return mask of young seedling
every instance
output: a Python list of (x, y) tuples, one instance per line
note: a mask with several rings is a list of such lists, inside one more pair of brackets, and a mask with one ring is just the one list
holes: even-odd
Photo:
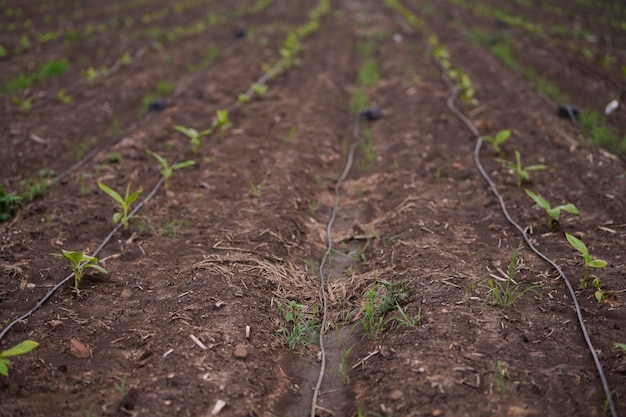
[(554, 222), (558, 222), (560, 217), (561, 211), (565, 211), (571, 214), (579, 215), (579, 211), (576, 206), (570, 203), (553, 207), (551, 207), (548, 201), (540, 196), (527, 189), (525, 189), (526, 194), (533, 200), (534, 200), (537, 205), (545, 210), (548, 216), (548, 226), (551, 230)]
[(508, 267), (505, 285), (495, 278), (490, 278), (480, 283), (480, 286), (488, 288), (488, 291), (484, 301), (494, 305), (509, 307), (513, 305), (517, 300), (522, 298), (528, 291), (534, 291), (539, 285), (532, 285), (524, 289), (521, 289), (521, 284), (517, 283), (513, 278), (513, 276), (518, 269), (517, 266), (517, 257), (522, 247), (515, 249), (511, 257)]
[(548, 166), (540, 164), (523, 167), (521, 163), (521, 159), (519, 151), (515, 149), (515, 163), (506, 160), (500, 159), (496, 159), (500, 162), (504, 163), (507, 169), (514, 172), (516, 174), (517, 182), (517, 188), (521, 187), (522, 181), (530, 181), (530, 175), (529, 171), (546, 170)]
[(181, 162), (170, 166), (166, 160), (158, 154), (155, 153), (147, 149), (146, 152), (155, 158), (160, 164), (162, 168), (161, 173), (164, 179), (164, 186), (166, 190), (170, 187), (168, 182), (173, 173), (173, 171), (194, 165), (196, 161), (190, 160)]
[(614, 344), (616, 348), (617, 347), (625, 351), (626, 351), (626, 343), (619, 343), (615, 342)]
[[(595, 259), (590, 255), (587, 247), (580, 239), (566, 232), (566, 237), (571, 246), (576, 250), (577, 250), (583, 259), (584, 263), (584, 275), (578, 287), (585, 289), (587, 286), (587, 281), (590, 275), (589, 274), (590, 268), (602, 269), (607, 266), (607, 261), (600, 259)], [(598, 279), (598, 283), (593, 285), (600, 293), (601, 299), (603, 299), (603, 293), (600, 289), (600, 282), (598, 277), (591, 275), (594, 279)]]
[(202, 137), (210, 135), (213, 131), (213, 127), (208, 129), (200, 132), (193, 128), (189, 128), (175, 124), (174, 129), (177, 131), (184, 134), (190, 139), (192, 146), (192, 150), (195, 154), (198, 148), (202, 146), (203, 144), (201, 140)]
[(262, 193), (262, 191), (266, 184), (266, 180), (265, 178), (262, 182), (257, 185), (251, 180), (249, 180), (249, 182), (250, 192), (253, 197), (260, 197)]
[(98, 259), (87, 255), (81, 252), (67, 251), (62, 248), (62, 254), (54, 254), (65, 259), (70, 263), (73, 270), (75, 283), (74, 287), (78, 290), (79, 284), (86, 269), (91, 268), (103, 273), (108, 273), (105, 269), (98, 265)]
[(13, 194), (5, 192), (2, 186), (0, 186), (0, 222), (6, 221), (10, 219), (18, 212), (21, 207), (22, 203), (22, 198), (18, 195)]
[(8, 372), (11, 362), (8, 358), (24, 354), (29, 352), (36, 348), (40, 344), (32, 340), (25, 340), (17, 345), (7, 350), (0, 352), (0, 375), (7, 377), (9, 376)]
[(216, 113), (216, 118), (212, 128), (219, 128), (221, 133), (222, 133), (231, 126), (230, 122), (229, 121), (229, 111), (227, 110), (217, 110)]
[(495, 136), (483, 136), (482, 139), (487, 142), (491, 144), (494, 152), (498, 155), (503, 155), (504, 153), (500, 146), (503, 143), (510, 137), (511, 131), (507, 129), (499, 131)]
[(113, 199), (120, 207), (122, 211), (114, 214), (112, 218), (113, 223), (117, 224), (121, 221), (125, 229), (129, 228), (128, 227), (128, 211), (130, 206), (138, 197), (144, 190), (138, 190), (130, 194), (130, 184), (127, 185), (126, 192), (123, 199), (118, 193), (99, 181), (98, 184), (99, 188)]

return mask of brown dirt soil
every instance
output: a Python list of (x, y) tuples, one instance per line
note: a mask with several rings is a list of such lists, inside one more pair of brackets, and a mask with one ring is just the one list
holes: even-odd
[[(116, 231), (97, 257), (108, 274), (88, 270), (76, 292), (71, 278), (36, 312), (10, 329), (0, 343), (2, 351), (28, 338), (41, 343), (33, 352), (12, 358), (9, 377), (0, 377), (0, 416), (308, 416), (320, 369), (321, 263), (328, 309), (324, 334), (326, 365), (317, 403), (318, 416), (607, 416), (603, 389), (565, 284), (551, 266), (524, 247), (518, 255), (513, 278), (526, 293), (509, 307), (489, 303), (488, 278), (504, 286), (512, 254), (524, 241), (503, 215), (499, 203), (474, 165), (475, 137), (445, 104), (451, 93), (433, 60), (424, 33), (415, 31), (391, 8), (376, 0), (333, 0), (317, 31), (302, 39), (301, 63), (269, 80), (267, 92), (234, 109), (236, 98), (263, 74), (266, 63), (277, 62), (286, 34), (307, 22), (318, 1), (274, 1), (259, 11), (248, 2), (197, 1), (181, 14), (171, 13), (153, 23), (164, 30), (191, 25), (209, 14), (226, 17), (198, 34), (170, 42), (130, 36), (151, 26), (140, 19), (170, 6), (164, 1), (116, 2), (138, 23), (70, 43), (65, 39), (3, 58), (1, 84), (50, 59), (68, 58), (71, 70), (15, 94), (34, 100), (31, 111), (19, 112), (9, 93), (2, 96), (0, 182), (6, 192), (19, 193), (44, 167), (64, 176), (0, 227), (0, 319), (5, 326), (28, 311), (72, 270), (56, 255), (63, 249), (93, 253), (113, 229), (114, 202), (95, 185), (99, 180), (118, 191), (144, 189), (136, 205), (159, 183), (161, 167), (145, 150), (156, 152), (172, 163), (180, 156), (196, 164), (173, 172), (167, 191), (161, 186), (132, 220), (129, 229)], [(626, 285), (626, 166), (622, 156), (587, 145), (577, 128), (537, 94), (531, 83), (470, 39), (468, 27), (497, 32), (502, 24), (446, 1), (422, 5), (405, 0), (403, 5), (422, 18), (448, 49), (453, 67), (462, 69), (473, 82), (478, 104), (456, 103), (485, 134), (511, 128), (512, 137), (502, 145), (507, 159), (519, 150), (524, 165), (546, 164), (518, 189), (514, 174), (497, 161), (488, 143), (479, 154), (513, 217), (529, 233), (534, 244), (559, 265), (575, 287), (585, 271), (581, 259), (565, 239), (565, 232), (581, 237), (593, 256), (607, 261), (607, 268), (595, 270), (607, 298), (598, 303), (590, 286), (576, 292), (589, 333), (611, 389), (617, 413), (626, 416), (626, 352), (614, 344), (626, 342), (626, 313), (623, 302)], [(558, 35), (515, 34), (517, 58), (556, 84), (574, 103), (601, 111), (626, 82), (617, 65), (624, 65), (624, 32), (605, 24), (613, 43), (599, 47), (616, 55), (618, 64), (603, 71), (572, 51)], [(93, 0), (57, 2), (66, 20), (45, 21), (43, 9), (25, 5), (17, 23), (29, 18), (40, 31), (107, 21), (123, 13)], [(576, 22), (593, 32), (605, 16), (626, 23), (626, 10), (591, 2), (568, 9), (569, 2), (545, 0), (538, 3), (589, 17)], [(67, 104), (56, 100), (58, 91), (80, 79), (83, 69), (111, 64), (125, 52), (144, 50), (141, 59), (105, 77), (75, 87)], [(206, 138), (195, 153), (173, 125), (207, 129), (218, 109), (231, 108), (229, 129)], [(581, 215), (564, 214), (553, 228), (521, 188), (528, 188), (556, 204), (575, 203)], [(399, 304), (373, 321), (382, 331), (366, 333), (368, 294), (390, 295), (384, 289), (395, 288)], [(484, 1), (548, 26), (567, 20), (558, 13), (539, 12), (516, 2)], [(350, 108), (358, 89), (383, 112), (379, 121), (359, 120)], [(163, 79), (173, 84), (163, 111), (146, 113), (142, 103)], [(327, 227), (335, 206), (335, 187), (346, 166), (352, 143), (356, 150), (345, 180), (340, 185), (330, 255), (327, 259)], [(626, 128), (623, 107), (609, 119), (623, 137)], [(287, 344), (295, 323), (311, 327), (289, 348)], [(16, 34), (2, 26), (0, 44), (15, 46)], [(381, 77), (363, 82), (368, 56)], [(420, 318), (419, 325), (402, 326), (401, 313)], [(220, 51), (212, 61), (201, 62), (210, 45)], [(297, 306), (294, 319), (287, 322), (290, 303)], [(1, 9), (15, 8), (22, 2), (6, 1)], [(246, 28), (246, 37), (234, 37), (236, 28)]]

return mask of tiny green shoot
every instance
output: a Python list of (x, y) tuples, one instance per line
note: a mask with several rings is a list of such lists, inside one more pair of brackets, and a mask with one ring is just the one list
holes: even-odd
[(482, 139), (486, 142), (490, 143), (493, 150), (498, 156), (504, 154), (500, 145), (504, 143), (511, 135), (511, 131), (508, 129), (499, 131), (495, 136), (483, 136)]
[(522, 166), (520, 152), (517, 150), (515, 150), (515, 163), (506, 160), (498, 159), (498, 161), (504, 163), (507, 169), (514, 172), (516, 176), (517, 180), (517, 188), (521, 187), (522, 181), (530, 181), (530, 175), (529, 171), (545, 170), (545, 169), (549, 168), (545, 165), (540, 164), (536, 165), (532, 165), (524, 167)]
[(484, 301), (494, 305), (506, 307), (510, 307), (519, 299), (520, 299), (530, 291), (535, 291), (538, 285), (532, 285), (521, 290), (521, 284), (516, 282), (513, 278), (518, 269), (517, 264), (517, 260), (519, 252), (524, 247), (519, 247), (514, 250), (509, 263), (505, 283), (503, 284), (498, 280), (494, 278), (489, 278), (479, 284), (479, 285), (488, 289), (487, 295), (485, 297)]
[(494, 382), (498, 390), (503, 393), (506, 391), (505, 383), (505, 379), (509, 378), (508, 377), (508, 373), (506, 369), (501, 361), (497, 361), (497, 375), (494, 379)]
[(91, 268), (103, 273), (108, 273), (105, 269), (98, 265), (98, 259), (87, 255), (81, 252), (67, 251), (62, 248), (62, 254), (55, 254), (55, 256), (61, 257), (67, 260), (70, 264), (73, 270), (75, 283), (74, 288), (78, 289), (81, 280), (86, 269)]
[(173, 173), (173, 171), (194, 165), (195, 161), (191, 160), (180, 162), (170, 166), (168, 162), (160, 155), (149, 150), (146, 150), (147, 153), (152, 156), (158, 161), (162, 168), (161, 171), (164, 181), (164, 186), (166, 190), (170, 187), (168, 182)]
[(213, 128), (208, 129), (200, 132), (193, 128), (189, 128), (175, 124), (174, 129), (177, 131), (186, 135), (190, 139), (192, 146), (192, 150), (194, 153), (198, 151), (196, 150), (203, 145), (201, 138), (209, 135), (213, 132)]
[(341, 358), (341, 360), (338, 367), (338, 371), (342, 378), (343, 383), (346, 385), (350, 384), (349, 369), (346, 364), (347, 358), (350, 354), (353, 349), (356, 345), (354, 343), (353, 345), (349, 347), (346, 351), (342, 353)]
[(263, 181), (257, 185), (251, 180), (249, 180), (249, 182), (250, 192), (253, 197), (260, 197), (264, 188), (266, 184), (266, 179), (263, 179)]
[(575, 205), (570, 203), (553, 207), (551, 207), (548, 201), (542, 197), (538, 195), (527, 189), (525, 189), (526, 194), (533, 200), (534, 200), (537, 205), (545, 210), (548, 216), (548, 228), (551, 229), (554, 222), (558, 222), (560, 217), (561, 211), (564, 211), (573, 214), (578, 215), (579, 211)]
[(614, 346), (623, 350), (626, 351), (626, 343), (619, 343), (615, 342), (614, 345)]
[(31, 340), (25, 340), (20, 343), (9, 349), (0, 352), (0, 375), (7, 377), (9, 376), (8, 372), (11, 362), (8, 358), (24, 354), (29, 352), (36, 348), (39, 344), (38, 342)]
[(130, 184), (127, 185), (126, 192), (124, 198), (123, 198), (115, 191), (101, 182), (97, 182), (99, 188), (108, 195), (116, 202), (117, 202), (121, 209), (121, 213), (117, 212), (113, 215), (112, 219), (113, 223), (117, 224), (121, 221), (125, 229), (128, 228), (128, 210), (130, 206), (138, 197), (144, 190), (138, 190), (130, 194)]
[(278, 333), (283, 342), (290, 350), (294, 350), (297, 346), (307, 346), (310, 342), (312, 333), (318, 329), (319, 325), (315, 318), (316, 310), (314, 307), (313, 313), (307, 313), (304, 305), (298, 304), (295, 300), (291, 300), (287, 305), (277, 304), (277, 308), (284, 321), (284, 323)]
[[(588, 249), (582, 240), (566, 232), (566, 237), (571, 246), (576, 250), (577, 250), (583, 259), (584, 263), (584, 274), (582, 279), (579, 285), (580, 288), (586, 288), (589, 275), (590, 268), (601, 269), (607, 267), (607, 261), (600, 259), (596, 259), (591, 255), (589, 253)], [(600, 284), (598, 280), (597, 286), (597, 290), (599, 290)], [(596, 279), (598, 277), (592, 276)]]

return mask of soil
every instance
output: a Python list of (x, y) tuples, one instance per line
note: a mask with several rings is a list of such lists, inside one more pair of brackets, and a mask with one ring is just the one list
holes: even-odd
[[(130, 228), (115, 231), (96, 257), (108, 273), (87, 270), (76, 292), (71, 278), (39, 309), (13, 326), (1, 340), (2, 351), (28, 338), (41, 344), (30, 353), (13, 358), (8, 377), (0, 377), (0, 416), (309, 416), (321, 365), (320, 328), (314, 326), (289, 349), (286, 334), (295, 331), (285, 312), (294, 301), (298, 324), (319, 324), (323, 318), (320, 271), (328, 305), (323, 339), (326, 364), (316, 408), (317, 416), (607, 416), (604, 391), (565, 284), (552, 267), (525, 247), (518, 252), (513, 279), (525, 293), (509, 307), (491, 304), (488, 280), (505, 285), (510, 260), (524, 240), (505, 218), (498, 201), (473, 163), (476, 138), (446, 107), (450, 92), (431, 56), (425, 32), (416, 31), (383, 1), (334, 0), (317, 31), (302, 39), (301, 63), (269, 80), (267, 92), (234, 109), (238, 97), (277, 59), (286, 35), (307, 21), (316, 1), (274, 1), (257, 10), (252, 2), (192, 1), (178, 14), (164, 1), (106, 2), (51, 1), (62, 19), (45, 20), (45, 8), (24, 5), (15, 30), (31, 33), (130, 18), (135, 22), (71, 41), (64, 38), (15, 53), (20, 37), (1, 26), (0, 43), (10, 51), (2, 60), (1, 84), (53, 59), (68, 59), (70, 70), (12, 95), (33, 100), (31, 111), (19, 111), (10, 93), (2, 96), (0, 183), (6, 192), (21, 193), (44, 168), (62, 175), (42, 196), (26, 203), (13, 219), (0, 225), (0, 319), (5, 327), (28, 311), (72, 271), (57, 255), (63, 249), (93, 254), (115, 227), (110, 219), (118, 207), (96, 184), (101, 181), (117, 191), (144, 189), (135, 206), (159, 184), (161, 168), (148, 149), (171, 161), (194, 160), (195, 165), (177, 170), (131, 220)], [(559, 266), (573, 286), (592, 342), (613, 395), (616, 413), (626, 416), (626, 352), (614, 343), (626, 343), (626, 312), (622, 303), (626, 289), (626, 162), (609, 150), (590, 146), (570, 120), (562, 118), (523, 75), (508, 68), (469, 36), (473, 27), (495, 34), (512, 29), (448, 0), (419, 5), (406, 1), (405, 7), (424, 20), (449, 51), (452, 64), (471, 77), (478, 104), (455, 103), (485, 135), (510, 128), (512, 137), (502, 145), (507, 159), (518, 149), (524, 165), (546, 164), (520, 186), (486, 143), (479, 154), (512, 216), (529, 233), (534, 244)], [(616, 59), (607, 69), (572, 51), (565, 34), (516, 32), (513, 43), (517, 59), (552, 81), (578, 106), (602, 111), (626, 84), (620, 65), (626, 65), (625, 32), (612, 22), (626, 22), (626, 9), (599, 2), (539, 1), (545, 9), (526, 7), (524, 2), (482, 0), (534, 23), (585, 28), (597, 37), (574, 39)], [(406, 287), (398, 301), (403, 313), (420, 321), (404, 327), (397, 306), (383, 317), (384, 330), (369, 335), (363, 327), (370, 291)], [(608, 261), (605, 268), (591, 271), (600, 278), (605, 298), (597, 302), (593, 287), (578, 288), (585, 267), (565, 238), (566, 232), (583, 239), (593, 257)], [(174, 125), (208, 129), (217, 110), (231, 108), (229, 129), (204, 138), (204, 145), (193, 152)], [(575, 203), (581, 214), (565, 214), (549, 229), (546, 215), (523, 193), (526, 187), (555, 204)], [(358, 85), (363, 42), (370, 41), (381, 78), (367, 87)], [(382, 111), (379, 121), (360, 120), (351, 110), (351, 98), (358, 87)], [(138, 53), (136, 61), (94, 81), (75, 84), (89, 67), (112, 66), (125, 52)], [(209, 15), (225, 17), (201, 31), (172, 41), (155, 36), (154, 27), (171, 34)], [(327, 259), (327, 228), (336, 203), (335, 186), (347, 165), (331, 230), (332, 251)], [(607, 119), (624, 137), (626, 113), (622, 107)], [(164, 110), (146, 112), (144, 97), (165, 99)], [(164, 96), (155, 96), (159, 82), (166, 79), (175, 89)], [(171, 11), (151, 24), (141, 19), (162, 10)], [(70, 102), (58, 101), (58, 90), (69, 87)], [(220, 55), (202, 62), (210, 46)], [(5, 1), (1, 11), (19, 6), (21, 2)], [(28, 19), (35, 25), (28, 31), (18, 24)]]

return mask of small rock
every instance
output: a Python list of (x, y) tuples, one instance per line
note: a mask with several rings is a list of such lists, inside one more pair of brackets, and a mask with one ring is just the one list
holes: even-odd
[(238, 39), (242, 39), (245, 38), (246, 34), (246, 30), (242, 28), (236, 28), (233, 30), (233, 34), (234, 38)]
[(131, 290), (127, 288), (124, 288), (121, 292), (121, 298), (126, 299), (133, 297), (131, 296), (133, 295)]
[(64, 323), (60, 320), (51, 320), (48, 324), (52, 329), (54, 331), (58, 331), (63, 329), (64, 325)]
[(391, 392), (389, 397), (390, 397), (391, 400), (397, 401), (402, 399), (403, 397), (403, 392), (400, 390), (396, 389)]
[(368, 121), (375, 121), (379, 119), (380, 119), (382, 114), (380, 109), (376, 106), (372, 106), (361, 111), (360, 116), (361, 119)]
[(432, 416), (435, 417), (439, 417), (443, 415), (443, 411), (439, 409), (436, 409), (432, 411)]
[(84, 344), (77, 339), (71, 338), (69, 346), (69, 352), (72, 357), (79, 359), (87, 359), (91, 357), (91, 352), (89, 348)]
[(247, 349), (245, 345), (243, 344), (238, 344), (234, 350), (234, 354), (235, 358), (240, 359), (246, 359), (248, 355)]
[(148, 108), (148, 112), (155, 111), (160, 111), (164, 110), (167, 106), (167, 104), (165, 100), (161, 99), (156, 99), (158, 100), (154, 100), (150, 101)]
[(524, 417), (532, 413), (531, 412), (531, 411), (527, 409), (520, 407), (516, 406), (512, 406), (508, 408), (507, 412), (507, 416), (512, 417)]
[(580, 111), (577, 107), (567, 104), (565, 104), (558, 107), (557, 113), (560, 117), (565, 118), (574, 119), (579, 122), (580, 115)]

